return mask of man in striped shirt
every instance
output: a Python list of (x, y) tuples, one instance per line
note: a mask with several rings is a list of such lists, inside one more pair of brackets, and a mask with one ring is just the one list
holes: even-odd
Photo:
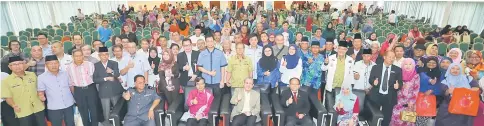
[(99, 118), (100, 118), (98, 111), (102, 110), (98, 110), (100, 104), (99, 101), (98, 92), (95, 85), (93, 81), (94, 65), (88, 61), (84, 61), (83, 50), (77, 49), (73, 51), (73, 56), (74, 62), (73, 62), (67, 66), (67, 71), (69, 75), (71, 90), (74, 94), (74, 98), (76, 102), (84, 125), (93, 126), (98, 126), (98, 122), (100, 122)]

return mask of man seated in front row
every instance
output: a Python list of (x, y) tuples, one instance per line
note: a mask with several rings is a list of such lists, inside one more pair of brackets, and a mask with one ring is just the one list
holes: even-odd
[(160, 98), (157, 94), (155, 90), (145, 87), (145, 80), (144, 76), (140, 75), (136, 75), (134, 78), (135, 82), (135, 86), (134, 88), (130, 88), (125, 92), (123, 94), (123, 98), (128, 101), (128, 111), (124, 119), (124, 125), (129, 126), (155, 126), (154, 115), (154, 111), (155, 107), (159, 104), (160, 100)]
[(299, 90), (300, 86), (300, 80), (297, 78), (291, 78), (289, 84), (290, 82), (289, 86), (290, 90), (286, 90), (281, 93), (281, 99), (280, 101), (284, 109), (286, 116), (286, 126), (294, 126), (298, 125), (303, 126), (314, 126), (314, 124), (308, 114), (309, 114), (310, 106), (309, 95), (305, 92), (301, 90)]
[(260, 95), (257, 91), (253, 90), (254, 82), (253, 84), (253, 80), (250, 76), (250, 78), (246, 78), (244, 81), (244, 88), (236, 88), (234, 92), (230, 101), (230, 103), (235, 105), (233, 109), (232, 110), (231, 116), (232, 122), (232, 126), (241, 126), (245, 125), (250, 126), (255, 126), (256, 121), (260, 120)]

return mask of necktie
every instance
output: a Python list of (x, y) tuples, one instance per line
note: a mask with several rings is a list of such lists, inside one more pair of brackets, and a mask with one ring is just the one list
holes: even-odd
[[(297, 104), (297, 92), (293, 92), (293, 99), (296, 104)], [(296, 111), (296, 118), (299, 114), (298, 111), (297, 113)]]
[(388, 87), (387, 82), (388, 84), (388, 70), (389, 66), (388, 68), (387, 66), (385, 71), (383, 80), (382, 85), (382, 89), (385, 93), (387, 91)]

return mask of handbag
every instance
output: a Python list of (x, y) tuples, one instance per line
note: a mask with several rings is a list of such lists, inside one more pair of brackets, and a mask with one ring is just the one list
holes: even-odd
[(434, 95), (426, 95), (423, 93), (419, 92), (417, 97), (416, 106), (416, 112), (418, 116), (436, 116), (436, 96)]
[(416, 114), (417, 116), (416, 112), (409, 111), (403, 110), (405, 111), (401, 111), (400, 115), (400, 119), (403, 121), (408, 122), (412, 122), (412, 123), (416, 122)]
[(476, 116), (478, 111), (479, 103), (479, 96), (478, 91), (473, 91), (469, 89), (465, 88), (455, 88), (452, 94), (452, 96), (448, 110), (450, 113), (455, 114), (467, 115), (472, 116)]

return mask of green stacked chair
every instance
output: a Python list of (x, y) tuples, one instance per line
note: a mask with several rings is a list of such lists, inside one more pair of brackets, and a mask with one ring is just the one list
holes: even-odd
[(99, 34), (97, 30), (91, 32), (93, 33), (91, 34), (94, 40), (95, 38), (95, 40), (99, 39)]
[(67, 31), (65, 33), (64, 31), (64, 36), (71, 36), (71, 32)]
[(45, 28), (52, 29), (53, 28), (52, 25), (47, 25), (47, 27)]
[[(34, 33), (33, 29), (32, 28), (28, 28), (24, 31), (31, 33)], [(29, 36), (27, 37), (31, 37), (33, 36)], [(31, 34), (31, 35), (32, 35), (33, 34)]]
[(113, 34), (117, 36), (121, 34), (121, 29), (117, 27), (118, 28), (114, 28), (113, 32), (115, 33)]
[(18, 36), (22, 36), (23, 35), (25, 31), (21, 30), (20, 32), (19, 30)]
[(87, 24), (87, 28), (94, 28), (95, 24), (94, 26), (94, 22), (88, 22)]
[(83, 21), (85, 22), (81, 23), (81, 26), (84, 28), (90, 28), (88, 26), (88, 22), (87, 21)]
[(9, 37), (9, 41), (16, 40), (18, 40), (17, 36), (12, 36), (14, 35), (10, 36)]
[(142, 30), (145, 31), (151, 31), (151, 28), (150, 27), (146, 27)]
[(38, 28), (34, 28), (33, 31), (33, 36), (36, 37), (37, 37), (38, 33), (42, 30)]
[(71, 34), (74, 35), (81, 35), (81, 32), (77, 31), (75, 31)]
[(401, 32), (401, 31), (397, 29), (393, 29), (392, 32), (396, 34), (400, 34)]
[(68, 27), (68, 31), (72, 33), (73, 31), (74, 33), (75, 29), (74, 25), (69, 25)]
[(26, 48), (27, 46), (27, 41), (23, 40), (20, 40), (20, 49)]
[(23, 48), (23, 51), (26, 56), (26, 57), (30, 57), (31, 55), (31, 48)]
[(84, 28), (79, 28), (78, 31), (82, 33), (86, 31), (86, 29)]
[(425, 42), (425, 47), (427, 47), (431, 44), (434, 44), (431, 42), (427, 42), (426, 44)]
[(9, 38), (6, 36), (1, 36), (1, 46), (3, 47), (8, 46)]
[(391, 30), (388, 29), (384, 31), (385, 35), (388, 36), (388, 34), (392, 33)]
[(29, 40), (27, 36), (21, 35), (23, 36), (19, 36), (19, 40), (22, 41), (28, 41)]
[(483, 43), (484, 41), (484, 39), (479, 37), (475, 37), (477, 38), (474, 38), (474, 44), (477, 43)]
[(379, 37), (383, 36), (383, 30), (379, 29), (376, 29), (375, 32), (377, 35)]
[(304, 27), (300, 27), (299, 29), (298, 27), (298, 32), (305, 32), (306, 30), (306, 28)]
[(386, 39), (386, 38), (382, 36), (378, 36), (380, 37), (377, 37), (378, 42), (383, 43)]
[(112, 42), (110, 41), (106, 41), (105, 44), (106, 47), (108, 48), (112, 47)]
[(138, 27), (137, 26), (136, 31), (143, 31), (143, 28), (142, 27)]
[(144, 39), (148, 39), (148, 40), (152, 38), (152, 36), (150, 35), (144, 35)]
[(303, 35), (309, 37), (311, 40), (312, 34), (311, 32), (310, 32), (303, 32)]
[(169, 40), (170, 38), (170, 33), (167, 31), (166, 30), (163, 34), (166, 39)]
[(25, 32), (22, 33), (24, 34), (20, 34), (24, 36), (25, 36), (29, 38), (32, 37), (32, 33), (31, 35), (32, 32), (25, 31)]
[(73, 45), (71, 41), (66, 41), (62, 44), (64, 45), (64, 51), (67, 52), (74, 46), (71, 45)]
[(465, 51), (469, 50), (470, 46), (469, 43), (460, 43), (459, 47), (463, 52), (467, 52)]
[(39, 46), (40, 44), (37, 40), (33, 40), (29, 43), (31, 43), (31, 46)]
[(55, 29), (56, 35), (58, 35), (63, 36), (64, 30), (62, 29), (57, 29), (56, 31)]
[(455, 48), (459, 48), (459, 44), (455, 43), (450, 43), (448, 46), (448, 50)]
[[(151, 31), (156, 31), (160, 32), (160, 28), (156, 27), (151, 29), (153, 30)], [(193, 30), (193, 28), (189, 29), (192, 30)], [(191, 31), (190, 33), (192, 33)]]
[(82, 36), (90, 36), (90, 33), (88, 31), (84, 31), (82, 34)]
[(65, 31), (67, 31), (67, 26), (62, 26), (61, 24), (60, 28)]
[(55, 30), (53, 29), (48, 29), (48, 35), (51, 36), (55, 36), (56, 34)]
[[(481, 54), (484, 54), (484, 50), (483, 51), (482, 49)], [(484, 58), (484, 55), (481, 57)]]
[(438, 44), (438, 54), (444, 56), (447, 52), (447, 47), (448, 47), (446, 43), (441, 42), (439, 43)]
[(292, 33), (296, 33), (297, 32), (296, 28), (290, 28), (287, 30), (294, 32)]
[(53, 40), (56, 41), (61, 41), (62, 40), (62, 36), (58, 35), (54, 36)]
[(143, 33), (144, 36), (149, 35), (151, 35), (151, 31), (149, 30), (144, 30)]
[(88, 35), (89, 36), (85, 36), (83, 37), (84, 41), (84, 44), (91, 45), (93, 40), (92, 36)]
[(14, 36), (14, 32), (7, 32), (6, 35), (9, 36)]
[(142, 36), (142, 32), (140, 31), (136, 31), (136, 36)]
[(470, 34), (471, 43), (472, 41), (473, 43), (473, 41), (477, 36), (478, 38), (478, 34), (474, 33)]
[(473, 50), (479, 50), (480, 51), (484, 49), (484, 44), (482, 43), (475, 43), (472, 45), (473, 47), (472, 46)]

